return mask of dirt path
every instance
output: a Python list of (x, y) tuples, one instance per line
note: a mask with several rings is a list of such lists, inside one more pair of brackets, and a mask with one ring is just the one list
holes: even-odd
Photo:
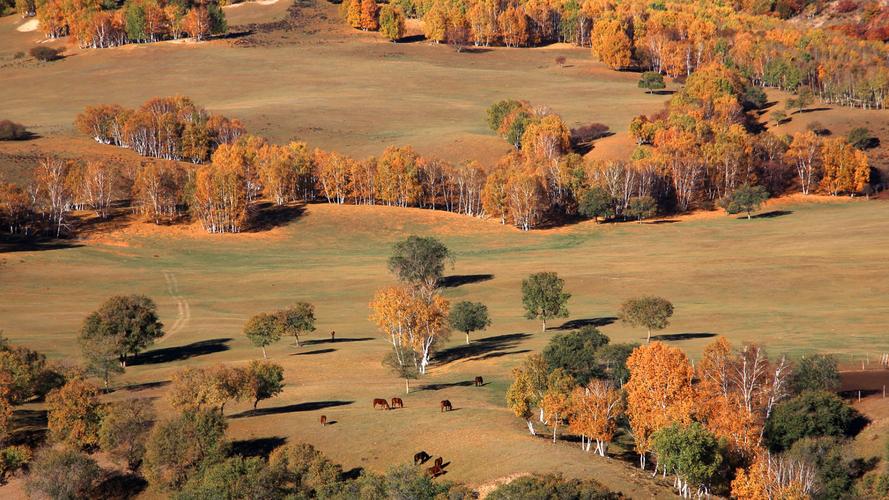
[(166, 333), (157, 343), (161, 343), (174, 335), (187, 325), (191, 317), (190, 307), (188, 302), (184, 297), (179, 294), (178, 280), (173, 272), (167, 271), (162, 271), (167, 285), (167, 291), (172, 298), (177, 302), (177, 317), (171, 326), (167, 329)]

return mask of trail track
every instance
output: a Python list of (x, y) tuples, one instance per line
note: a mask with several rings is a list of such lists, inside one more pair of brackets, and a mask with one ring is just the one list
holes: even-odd
[(179, 294), (178, 280), (173, 272), (169, 271), (162, 271), (167, 285), (167, 293), (177, 302), (177, 315), (176, 319), (166, 332), (162, 338), (158, 340), (158, 343), (162, 343), (174, 335), (185, 327), (186, 327), (191, 318), (190, 306), (187, 300)]

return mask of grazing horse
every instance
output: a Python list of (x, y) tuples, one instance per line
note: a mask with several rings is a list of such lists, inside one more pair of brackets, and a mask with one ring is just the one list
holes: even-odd
[(435, 459), (434, 464), (435, 467), (438, 467), (443, 469), (443, 457), (439, 457)]
[(448, 400), (443, 400), (440, 402), (441, 412), (450, 411), (452, 410), (452, 405), (450, 401)]
[(379, 405), (382, 409), (389, 410), (390, 406), (386, 399), (383, 399), (378, 398), (373, 400), (373, 408), (376, 409)]
[(435, 466), (430, 467), (425, 470), (425, 474), (430, 477), (434, 479), (435, 478), (443, 473), (443, 471), (441, 467), (437, 465), (433, 465)]
[(474, 380), (474, 384), (476, 387), (483, 386), (484, 384), (484, 382), (483, 377), (479, 376), (476, 376)]
[(320, 422), (322, 426), (326, 426), (328, 422), (326, 415), (321, 415), (320, 418)]
[(419, 465), (424, 463), (430, 459), (431, 457), (429, 454), (424, 451), (420, 451), (414, 455), (414, 463), (415, 465)]
[(403, 408), (404, 404), (402, 399), (397, 397), (393, 397), (390, 404), (393, 409), (396, 408)]

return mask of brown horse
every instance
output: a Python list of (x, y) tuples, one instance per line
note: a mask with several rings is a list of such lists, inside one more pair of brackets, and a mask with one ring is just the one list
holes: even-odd
[(378, 406), (381, 408), (386, 410), (390, 410), (390, 407), (388, 402), (384, 399), (383, 399), (378, 398), (373, 400), (373, 407), (375, 410)]
[(483, 386), (484, 384), (484, 382), (483, 377), (479, 376), (476, 376), (474, 380), (474, 384), (476, 387)]
[(396, 408), (403, 408), (404, 404), (402, 399), (397, 397), (393, 397), (390, 404), (393, 409)]
[(450, 401), (448, 400), (443, 400), (440, 402), (441, 412), (450, 411), (452, 410), (452, 405)]
[(434, 466), (441, 468), (443, 468), (443, 457), (437, 457), (434, 462)]
[(443, 473), (443, 469), (439, 466), (437, 465), (433, 465), (435, 466), (430, 467), (425, 470), (426, 475), (432, 477), (430, 478), (435, 478)]
[(320, 418), (320, 422), (322, 426), (326, 426), (328, 422), (326, 415), (321, 415)]
[(414, 455), (414, 463), (415, 465), (419, 465), (424, 463), (430, 459), (431, 457), (429, 454), (424, 451), (420, 451)]

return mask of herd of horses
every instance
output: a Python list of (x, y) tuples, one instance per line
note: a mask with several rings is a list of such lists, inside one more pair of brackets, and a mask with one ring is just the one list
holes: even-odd
[[(404, 403), (402, 399), (398, 397), (392, 397), (390, 401), (383, 398), (377, 398), (373, 399), (373, 408), (388, 410), (399, 408), (404, 408)], [(432, 467), (428, 467), (425, 471), (425, 475), (435, 478), (445, 473), (445, 465), (441, 456), (435, 459)], [(429, 454), (424, 451), (420, 451), (414, 455), (414, 465), (422, 465), (432, 458)], [(453, 405), (449, 400), (445, 399), (440, 401), (440, 412), (448, 412), (453, 410)], [(483, 377), (475, 376), (473, 383), (475, 387), (480, 387), (484, 385)], [(329, 423), (326, 415), (320, 415), (320, 424), (325, 427)]]

